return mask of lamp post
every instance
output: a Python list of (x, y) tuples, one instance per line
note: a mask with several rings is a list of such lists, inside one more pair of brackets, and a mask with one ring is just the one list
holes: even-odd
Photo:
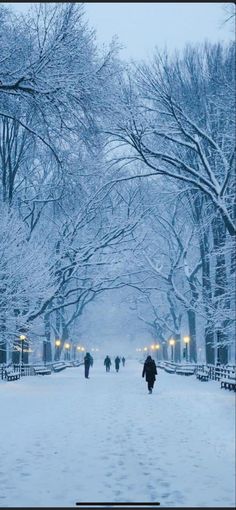
[(188, 362), (188, 345), (190, 341), (190, 337), (189, 336), (185, 336), (184, 335), (183, 340), (185, 344), (186, 352), (186, 362)]
[(159, 344), (155, 344), (155, 348), (157, 352), (157, 358), (159, 361), (159, 353), (160, 345)]
[[(76, 347), (78, 353), (80, 354), (81, 350), (81, 346), (79, 345), (77, 345), (77, 349)], [(80, 357), (79, 355), (79, 359), (80, 361)]]
[(68, 360), (70, 359), (69, 356), (70, 345), (67, 341), (64, 345), (64, 346), (66, 350), (66, 352), (65, 359)]
[(61, 341), (60, 339), (56, 339), (55, 341), (55, 345), (56, 349), (55, 356), (56, 361), (60, 360), (59, 359), (59, 354), (60, 350), (59, 349), (61, 345)]
[(27, 337), (25, 335), (21, 334), (19, 337), (20, 341), (22, 342), (21, 347), (21, 376), (23, 372), (23, 359), (24, 345), (24, 341), (25, 341)]
[(174, 339), (170, 339), (169, 342), (169, 343), (171, 347), (171, 357), (173, 363), (174, 360), (174, 349), (175, 341)]

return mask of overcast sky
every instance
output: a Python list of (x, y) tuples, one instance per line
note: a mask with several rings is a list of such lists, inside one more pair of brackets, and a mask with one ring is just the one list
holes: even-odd
[[(228, 23), (224, 24), (225, 14), (224, 7), (226, 3), (152, 3), (136, 2), (132, 3), (126, 2), (90, 3), (84, 2), (89, 24), (97, 31), (97, 39), (99, 43), (108, 43), (114, 35), (118, 35), (120, 41), (125, 47), (120, 54), (127, 59), (141, 59), (152, 55), (153, 50), (157, 45), (160, 49), (166, 46), (169, 50), (180, 49), (188, 42), (201, 42), (206, 39), (210, 41), (228, 41), (233, 38), (232, 26)], [(26, 12), (31, 3), (16, 3), (6, 2), (8, 6), (12, 6), (17, 12)]]

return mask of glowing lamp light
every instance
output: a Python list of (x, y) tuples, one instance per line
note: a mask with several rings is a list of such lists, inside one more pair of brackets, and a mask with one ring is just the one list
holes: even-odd
[(172, 347), (173, 346), (175, 345), (175, 340), (174, 339), (170, 339), (169, 343)]
[(61, 341), (62, 340), (59, 339), (55, 340), (55, 343), (56, 347), (60, 347), (61, 343)]
[(85, 348), (83, 347), (81, 347), (81, 351), (85, 351)]
[(19, 338), (21, 338), (19, 339), (23, 341), (26, 340), (27, 337), (26, 336), (22, 334), (22, 336), (21, 334)]
[(64, 349), (70, 349), (70, 344), (69, 343), (65, 343), (64, 347), (66, 348)]
[(185, 344), (188, 344), (190, 341), (190, 337), (188, 336), (184, 336), (183, 339)]
[(81, 346), (77, 346), (77, 350), (80, 351), (81, 350)]
[(151, 349), (154, 350), (155, 349), (155, 345), (151, 345)]
[(159, 349), (160, 347), (159, 343), (158, 345), (157, 343), (155, 346), (156, 349)]
[(146, 351), (149, 349), (146, 347), (145, 346), (143, 350)]

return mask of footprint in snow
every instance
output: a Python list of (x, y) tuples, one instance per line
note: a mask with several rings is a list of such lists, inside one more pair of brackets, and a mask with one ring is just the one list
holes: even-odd
[(160, 495), (162, 496), (160, 497), (164, 498), (168, 498), (170, 495), (170, 493), (164, 493)]
[(171, 485), (167, 482), (160, 482), (160, 486), (163, 487), (168, 487)]
[(122, 476), (118, 478), (118, 482), (121, 481), (125, 480), (127, 477), (124, 475), (122, 475)]

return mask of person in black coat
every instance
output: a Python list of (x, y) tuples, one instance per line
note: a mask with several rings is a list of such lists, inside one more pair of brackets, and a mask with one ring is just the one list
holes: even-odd
[(125, 365), (125, 359), (126, 358), (122, 357), (122, 363), (124, 367)]
[(84, 358), (85, 375), (85, 378), (89, 378), (89, 371), (91, 365), (92, 367), (92, 357), (89, 352), (87, 352)]
[(143, 378), (146, 374), (146, 379), (148, 386), (149, 393), (152, 393), (152, 388), (153, 390), (155, 379), (156, 381), (157, 370), (155, 362), (151, 357), (152, 356), (148, 355), (144, 364), (143, 369), (142, 376)]
[(119, 370), (120, 361), (121, 361), (119, 357), (117, 356), (115, 359), (115, 367), (117, 373)]
[(108, 354), (104, 360), (104, 364), (106, 368), (107, 373), (108, 372), (110, 371), (111, 361), (110, 356), (109, 358)]

